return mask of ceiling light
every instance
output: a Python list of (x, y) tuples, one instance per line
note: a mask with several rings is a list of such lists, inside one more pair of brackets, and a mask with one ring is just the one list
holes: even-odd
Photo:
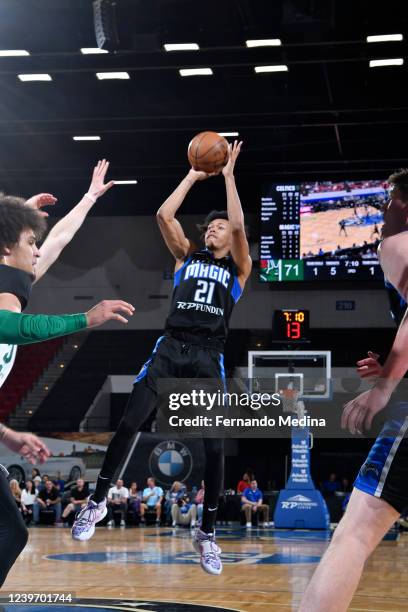
[(180, 44), (164, 44), (164, 48), (167, 52), (172, 51), (194, 51), (199, 50), (199, 45), (196, 43), (182, 43)]
[(260, 73), (279, 72), (287, 72), (288, 70), (288, 66), (286, 65), (267, 65), (265, 66), (255, 66), (255, 68), (254, 69), (256, 73)]
[(280, 39), (256, 39), (252, 40), (247, 40), (245, 45), (249, 48), (259, 47), (272, 46), (281, 46), (282, 43)]
[(122, 80), (126, 79), (130, 79), (129, 73), (127, 72), (100, 72), (96, 73), (96, 75), (99, 80), (121, 79)]
[(0, 50), (0, 57), (12, 57), (29, 56), (30, 54), (28, 51), (24, 50)]
[(73, 140), (76, 141), (100, 141), (102, 137), (98, 136), (73, 136)]
[(97, 47), (98, 48), (82, 48), (81, 47), (80, 52), (85, 55), (90, 54), (107, 54), (108, 52), (107, 50), (103, 49), (101, 49)]
[(390, 34), (388, 35), (377, 35), (367, 36), (366, 40), (368, 44), (369, 43), (381, 42), (402, 41), (403, 39), (403, 35), (401, 34)]
[(180, 69), (179, 72), (181, 76), (185, 77), (190, 76), (210, 75), (214, 74), (211, 68), (194, 68), (192, 69)]
[(401, 58), (395, 58), (391, 59), (371, 60), (370, 59), (369, 66), (371, 68), (375, 67), (388, 66), (400, 66), (404, 64), (404, 60)]
[(239, 132), (219, 132), (217, 133), (221, 136), (228, 137), (237, 137), (239, 136)]
[(116, 180), (114, 181), (115, 185), (124, 185), (137, 184), (137, 180)]
[(52, 77), (48, 74), (19, 74), (18, 77), (21, 81), (52, 81)]

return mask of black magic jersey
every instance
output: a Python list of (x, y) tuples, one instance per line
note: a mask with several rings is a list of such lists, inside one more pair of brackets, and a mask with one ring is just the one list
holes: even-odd
[(228, 323), (233, 307), (243, 293), (238, 281), (236, 267), (231, 257), (216, 259), (208, 249), (195, 252), (185, 260), (184, 265), (174, 274), (174, 287), (170, 313), (166, 322), (166, 330), (186, 331), (193, 334), (203, 335), (225, 341), (228, 330)]

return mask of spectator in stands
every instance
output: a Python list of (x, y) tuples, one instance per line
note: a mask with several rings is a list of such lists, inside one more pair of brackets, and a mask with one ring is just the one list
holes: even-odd
[(61, 473), (59, 470), (57, 473), (57, 478), (53, 481), (58, 490), (59, 490), (62, 494), (65, 488), (65, 481), (61, 479)]
[(33, 483), (35, 488), (37, 491), (38, 492), (43, 488), (43, 484), (42, 479), (40, 475), (36, 475), (33, 479)]
[(21, 510), (25, 520), (27, 526), (29, 525), (33, 519), (33, 508), (36, 501), (37, 496), (38, 492), (35, 488), (32, 480), (26, 480), (25, 487), (22, 491), (21, 498)]
[(341, 481), (341, 486), (340, 490), (343, 492), (350, 492), (351, 490), (350, 482), (349, 479), (344, 477)]
[(144, 523), (144, 515), (147, 509), (148, 510), (156, 513), (156, 523), (160, 525), (161, 515), (161, 505), (163, 497), (163, 488), (156, 486), (155, 480), (152, 476), (147, 479), (147, 486), (143, 492), (143, 503), (141, 503), (141, 519)]
[(130, 510), (136, 515), (140, 515), (140, 508), (142, 497), (142, 493), (138, 490), (136, 482), (132, 482), (129, 489), (128, 508)]
[(341, 489), (341, 485), (337, 478), (337, 476), (335, 473), (331, 473), (329, 476), (328, 480), (324, 481), (322, 485), (322, 492), (328, 494), (333, 494)]
[(36, 468), (32, 468), (31, 475), (32, 480), (34, 481), (34, 479), (38, 476), (39, 476), (41, 480), (41, 476), (40, 471)]
[(184, 484), (178, 481), (174, 481), (170, 489), (166, 492), (164, 508), (166, 523), (169, 524), (172, 522), (172, 506), (177, 503), (180, 498), (185, 494), (186, 488)]
[(45, 483), (45, 487), (39, 491), (37, 498), (34, 504), (33, 510), (34, 520), (35, 524), (39, 524), (41, 510), (51, 509), (54, 510), (55, 516), (55, 522), (57, 525), (61, 525), (61, 498), (59, 492), (51, 480), (48, 479)]
[(22, 493), (17, 480), (15, 479), (11, 479), (9, 483), (10, 489), (18, 508), (21, 509), (21, 495)]
[(194, 528), (196, 524), (197, 514), (197, 509), (195, 504), (192, 504), (186, 492), (181, 496), (180, 496), (176, 503), (172, 505), (171, 511), (172, 519), (172, 526), (176, 527), (177, 525), (190, 526), (190, 528)]
[(197, 510), (197, 520), (199, 525), (201, 525), (201, 521), (203, 512), (203, 506), (205, 490), (205, 484), (203, 479), (201, 482), (201, 487), (197, 492), (194, 502), (196, 504)]
[(256, 513), (261, 515), (263, 519), (263, 527), (269, 527), (269, 507), (267, 504), (263, 504), (263, 496), (262, 491), (258, 489), (257, 480), (252, 479), (250, 485), (243, 493), (241, 500), (242, 506), (242, 510), (245, 514), (246, 520), (246, 528), (252, 528), (252, 515)]
[(241, 495), (250, 485), (251, 478), (248, 472), (248, 471), (244, 473), (242, 478), (239, 482), (237, 486), (237, 495)]
[(126, 523), (125, 523), (129, 493), (128, 489), (124, 487), (124, 483), (122, 479), (118, 479), (115, 486), (110, 488), (108, 494), (108, 508), (109, 520), (107, 524), (108, 527), (114, 526), (114, 519), (113, 515), (114, 511), (119, 511), (121, 515), (120, 526), (125, 527)]
[(70, 500), (68, 504), (64, 509), (62, 516), (63, 524), (67, 524), (67, 520), (70, 514), (74, 512), (76, 514), (87, 502), (89, 495), (88, 487), (83, 479), (79, 478), (76, 482), (76, 486), (71, 489)]

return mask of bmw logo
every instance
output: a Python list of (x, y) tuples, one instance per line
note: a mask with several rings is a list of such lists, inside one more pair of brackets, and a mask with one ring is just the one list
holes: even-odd
[(149, 461), (150, 471), (161, 484), (167, 485), (172, 484), (175, 479), (182, 481), (186, 480), (189, 476), (192, 470), (193, 464), (192, 456), (189, 449), (182, 442), (171, 440), (167, 440), (155, 446), (150, 456)]

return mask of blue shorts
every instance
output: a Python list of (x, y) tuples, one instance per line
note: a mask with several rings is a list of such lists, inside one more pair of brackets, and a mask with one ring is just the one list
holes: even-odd
[(385, 424), (371, 449), (365, 462), (361, 468), (354, 484), (356, 488), (371, 495), (385, 500), (400, 513), (408, 508), (408, 403), (400, 402), (392, 407), (389, 419)]

